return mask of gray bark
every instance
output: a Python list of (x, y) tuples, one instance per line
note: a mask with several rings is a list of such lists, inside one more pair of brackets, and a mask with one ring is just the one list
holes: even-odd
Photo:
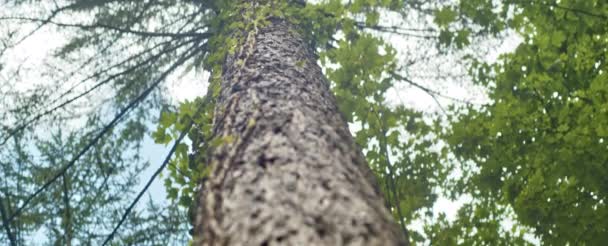
[(329, 86), (310, 48), (289, 23), (279, 19), (271, 19), (271, 24), (262, 28), (245, 43), (244, 51), (227, 57), (223, 67), (221, 91), (216, 103), (213, 132), (215, 137), (226, 140), (224, 144), (212, 149), (209, 160), (213, 170), (200, 191), (194, 232), (196, 245), (406, 245), (404, 238), (388, 211), (373, 176), (360, 150), (355, 144), (344, 119), (339, 112)]

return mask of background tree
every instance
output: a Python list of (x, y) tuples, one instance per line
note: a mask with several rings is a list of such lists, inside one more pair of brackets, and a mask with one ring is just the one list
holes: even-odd
[(496, 213), (496, 207), (511, 208), (519, 223), (528, 226), (543, 244), (558, 245), (596, 245), (607, 240), (606, 173), (608, 165), (606, 151), (606, 91), (608, 84), (606, 73), (607, 35), (608, 4), (604, 1), (503, 1), (503, 15), (508, 17), (504, 22), (520, 33), (524, 40), (513, 53), (503, 56), (497, 64), (477, 63), (470, 69), (477, 82), (491, 89), (490, 97), (493, 103), (479, 108), (469, 107), (458, 110), (461, 114), (455, 117), (451, 129), (443, 134), (450, 150), (462, 164), (463, 177), (455, 182), (454, 193), (472, 193), (483, 204), (495, 204), (485, 211)]

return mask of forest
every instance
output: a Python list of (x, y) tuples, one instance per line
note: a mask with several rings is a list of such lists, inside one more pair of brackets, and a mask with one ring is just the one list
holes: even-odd
[(608, 0), (0, 0), (0, 245), (557, 245), (606, 245), (608, 237)]

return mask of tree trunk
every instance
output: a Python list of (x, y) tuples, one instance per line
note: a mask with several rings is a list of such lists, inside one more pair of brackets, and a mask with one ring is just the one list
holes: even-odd
[(221, 91), (216, 102), (213, 133), (216, 139), (222, 139), (222, 144), (212, 149), (209, 160), (213, 170), (200, 191), (194, 233), (196, 245), (407, 245), (406, 241), (388, 211), (372, 174), (360, 150), (354, 142), (344, 119), (338, 111), (335, 99), (311, 49), (291, 25), (282, 19), (271, 18), (270, 23), (259, 29), (245, 41), (243, 51), (227, 57), (223, 67)]

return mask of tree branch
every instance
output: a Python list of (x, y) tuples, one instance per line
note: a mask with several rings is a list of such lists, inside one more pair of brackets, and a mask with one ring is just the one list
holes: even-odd
[[(27, 198), (19, 208), (8, 218), (7, 223), (10, 223), (15, 218), (21, 214), (26, 207), (32, 200), (35, 197), (47, 188), (66, 172), (71, 167), (91, 148), (108, 132), (112, 129), (115, 124), (128, 112), (141, 102), (173, 71), (187, 60), (198, 53), (201, 50), (194, 49), (195, 51), (183, 56), (158, 77), (159, 78), (151, 84), (149, 88), (132, 101), (115, 116), (113, 120), (109, 123), (69, 162), (58, 171), (54, 176)], [(194, 48), (201, 48), (195, 45), (183, 53), (188, 53)]]
[(469, 105), (470, 105), (474, 104), (470, 102), (465, 100), (445, 95), (437, 91), (430, 89), (415, 82), (396, 73), (392, 72), (393, 73), (389, 73), (396, 79), (405, 82), (413, 86), (422, 90), (431, 96), (436, 100), (436, 96), (448, 99), (453, 101), (458, 102)]
[[(150, 178), (142, 190), (138, 194), (132, 202), (127, 208), (123, 214), (120, 220), (111, 233), (107, 236), (102, 245), (103, 246), (107, 245), (113, 238), (130, 213), (141, 198), (151, 185), (156, 178), (168, 164), (174, 152), (176, 151), (177, 147), (193, 126), (194, 122), (191, 118), (188, 124), (187, 122), (187, 127), (182, 131), (180, 135), (175, 141), (172, 147), (161, 165)], [(211, 97), (207, 95), (201, 106), (200, 105), (195, 114), (196, 115), (202, 110), (209, 101)]]
[(52, 24), (61, 27), (71, 27), (78, 28), (83, 30), (96, 29), (102, 29), (114, 31), (146, 37), (171, 37), (175, 38), (186, 37), (191, 37), (208, 38), (213, 34), (206, 32), (202, 33), (198, 32), (169, 33), (167, 32), (154, 32), (138, 30), (134, 30), (129, 28), (124, 28), (101, 23), (91, 24), (84, 24), (66, 23), (56, 22), (51, 20), (47, 20), (38, 18), (24, 17), (0, 17), (0, 20), (16, 20), (23, 21), (40, 22), (48, 24)]
[(11, 246), (17, 246), (17, 243), (15, 238), (10, 229), (10, 224), (8, 220), (6, 212), (4, 208), (4, 204), (3, 199), (1, 193), (0, 195), (0, 215), (3, 222), (3, 225), (7, 235), (9, 242)]
[(585, 10), (572, 8), (560, 5), (556, 3), (552, 3), (547, 5), (552, 6), (556, 8), (581, 14), (593, 17), (604, 19), (608, 19), (608, 16), (600, 14), (593, 13)]
[(413, 31), (418, 32), (426, 32), (431, 33), (435, 31), (431, 29), (410, 29), (394, 26), (385, 26), (377, 25), (369, 26), (364, 23), (360, 22), (357, 22), (356, 25), (359, 29), (369, 29), (381, 32), (395, 34), (408, 37), (422, 38), (425, 39), (435, 39), (439, 37), (436, 35), (420, 35), (422, 34), (408, 33)]
[[(67, 100), (60, 104), (34, 116), (20, 125), (8, 131), (8, 135), (0, 142), (0, 146), (4, 145), (7, 141), (18, 133), (22, 131), (26, 128), (31, 124), (39, 120), (43, 117), (50, 114), (83, 97), (107, 83), (119, 77), (134, 71), (134, 70), (143, 66), (157, 59), (168, 52), (173, 51), (184, 45), (189, 43), (193, 41), (199, 41), (195, 39), (190, 41), (179, 44), (150, 57), (142, 62), (139, 63), (129, 68), (118, 73), (112, 75), (96, 84), (91, 88), (78, 95)], [(105, 70), (99, 71), (88, 77), (82, 80), (82, 82), (99, 75), (114, 67), (127, 62), (135, 57), (133, 56), (120, 63), (110, 67)], [(62, 97), (69, 92), (74, 88), (69, 88), (71, 89), (60, 96)]]

